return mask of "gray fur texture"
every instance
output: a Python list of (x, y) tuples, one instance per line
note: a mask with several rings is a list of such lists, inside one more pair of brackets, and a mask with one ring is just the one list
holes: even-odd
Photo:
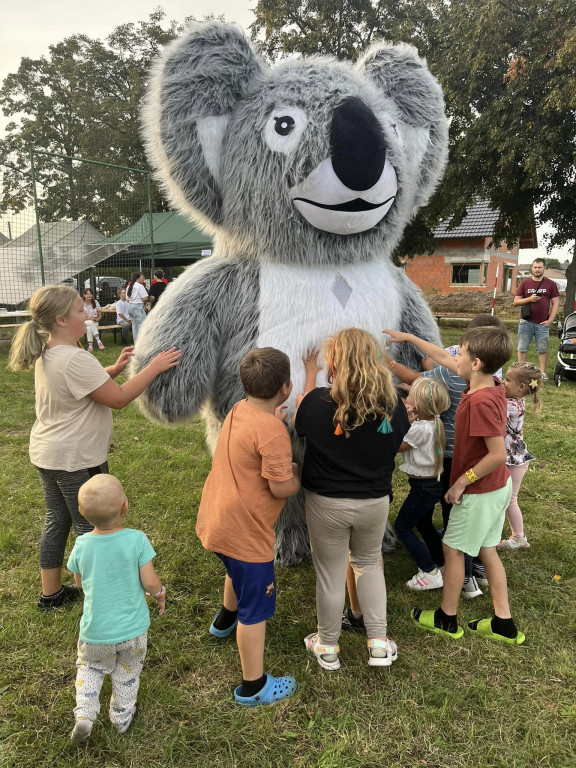
[[(303, 268), (315, 274), (316, 286), (328, 285), (341, 270), (353, 284), (356, 267), (381, 276), (381, 307), (374, 306), (375, 326), (388, 322), (438, 344), (438, 330), (427, 305), (403, 271), (392, 267), (389, 259), (412, 215), (429, 199), (441, 177), (447, 158), (447, 127), (441, 89), (411, 45), (374, 44), (356, 65), (324, 57), (284, 61), (271, 68), (257, 57), (245, 35), (234, 25), (207, 21), (168, 46), (152, 72), (148, 96), (143, 111), (144, 136), (150, 160), (170, 202), (214, 235), (214, 256), (193, 265), (167, 289), (161, 302), (144, 324), (138, 339), (132, 371), (138, 371), (161, 350), (177, 345), (183, 352), (180, 366), (158, 377), (139, 400), (146, 415), (164, 423), (184, 421), (203, 408), (212, 448), (224, 415), (242, 394), (237, 365), (246, 351), (268, 337), (262, 320), (275, 298), (293, 308), (293, 328), (284, 329), (294, 369), (307, 344), (320, 344), (325, 331), (295, 342), (300, 322), (306, 319), (306, 306), (298, 303)], [(334, 158), (336, 116), (345, 114), (348, 103), (361, 108), (365, 124), (379, 137), (377, 145), (384, 169), (375, 184), (344, 183)], [(310, 554), (300, 496), (288, 502), (277, 526), (277, 559), (286, 564), (300, 562)], [(348, 127), (350, 167), (362, 156), (360, 123)], [(328, 332), (363, 323), (348, 314), (341, 322), (328, 292), (326, 317), (335, 318)], [(415, 349), (401, 345), (397, 357), (413, 367), (420, 359)], [(263, 294), (262, 271), (266, 265), (267, 287), (278, 270), (277, 296)], [(294, 437), (295, 456), (303, 450)], [(291, 284), (291, 269), (299, 282)]]

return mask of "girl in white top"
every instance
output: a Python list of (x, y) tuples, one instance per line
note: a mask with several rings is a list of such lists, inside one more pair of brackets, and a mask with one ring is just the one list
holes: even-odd
[(78, 512), (78, 490), (92, 475), (107, 471), (107, 455), (112, 435), (112, 409), (121, 409), (138, 397), (158, 374), (179, 364), (180, 351), (173, 348), (160, 354), (145, 368), (133, 378), (119, 386), (113, 379), (124, 371), (133, 353), (133, 347), (125, 348), (115, 364), (105, 368), (90, 354), (76, 344), (84, 336), (86, 315), (81, 297), (70, 286), (44, 286), (35, 292), (30, 301), (32, 320), (22, 325), (15, 336), (10, 353), (9, 366), (14, 370), (35, 369), (36, 419), (30, 438), (30, 458), (38, 470), (43, 485), (47, 508), (46, 521), (40, 547), (40, 562), (43, 594), (37, 606), (44, 610), (58, 607), (79, 597), (79, 590), (71, 586), (62, 587), (61, 570), (69, 530), (73, 525), (78, 536), (92, 528)]
[(146, 318), (146, 313), (144, 304), (148, 298), (148, 295), (144, 285), (145, 278), (143, 272), (136, 272), (132, 274), (131, 281), (127, 288), (127, 298), (129, 305), (129, 314), (132, 325), (133, 340), (136, 342), (140, 327)]
[(100, 339), (98, 324), (102, 316), (101, 305), (96, 301), (90, 288), (86, 288), (82, 294), (83, 305), (87, 318), (85, 321), (87, 340), (88, 340), (88, 351), (93, 352), (93, 342), (95, 339), (100, 350), (105, 348)]
[[(399, 449), (404, 455), (404, 462), (399, 468), (408, 475), (410, 491), (399, 512), (395, 524), (395, 532), (419, 567), (417, 574), (405, 584), (412, 590), (425, 590), (443, 587), (443, 580), (440, 568), (444, 563), (441, 539), (432, 521), (434, 507), (442, 497), (442, 486), (439, 479), (442, 471), (446, 438), (444, 426), (439, 416), (450, 407), (450, 397), (446, 386), (436, 379), (418, 378), (412, 385), (406, 401), (406, 408), (412, 423)], [(415, 533), (414, 528), (420, 533), (422, 540)]]

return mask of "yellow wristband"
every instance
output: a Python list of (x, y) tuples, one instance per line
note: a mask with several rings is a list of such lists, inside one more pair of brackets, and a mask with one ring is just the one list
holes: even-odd
[(465, 474), (468, 479), (469, 479), (471, 483), (473, 483), (481, 479), (477, 476), (472, 468), (470, 468)]
[(391, 371), (396, 365), (396, 361), (392, 359), (388, 366)]

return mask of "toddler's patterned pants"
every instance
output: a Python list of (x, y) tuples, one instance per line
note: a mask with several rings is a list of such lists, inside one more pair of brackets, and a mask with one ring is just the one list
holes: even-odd
[(78, 645), (76, 688), (76, 706), (74, 710), (75, 718), (86, 718), (95, 721), (100, 710), (99, 695), (105, 674), (111, 674), (113, 692), (110, 704), (110, 719), (116, 727), (123, 726), (133, 716), (140, 679), (140, 674), (145, 659), (147, 647), (147, 631), (133, 639), (115, 644), (103, 645), (89, 644), (79, 640)]

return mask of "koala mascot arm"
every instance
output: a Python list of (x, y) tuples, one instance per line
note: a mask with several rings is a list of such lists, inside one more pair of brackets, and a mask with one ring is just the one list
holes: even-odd
[[(138, 370), (145, 366), (161, 350), (175, 346), (183, 350), (180, 365), (170, 371), (174, 376), (157, 376), (139, 399), (140, 408), (151, 418), (166, 423), (185, 421), (195, 414), (207, 400), (212, 402), (216, 418), (222, 421), (232, 405), (242, 397), (243, 391), (237, 375), (237, 359), (255, 345), (254, 335), (257, 324), (257, 287), (252, 263), (211, 257), (198, 262), (167, 287), (162, 300), (169, 297), (160, 314), (160, 304), (155, 310), (159, 315), (156, 323), (145, 322), (140, 331), (133, 366)], [(221, 299), (224, 289), (231, 308), (237, 307), (237, 312), (222, 313)]]

